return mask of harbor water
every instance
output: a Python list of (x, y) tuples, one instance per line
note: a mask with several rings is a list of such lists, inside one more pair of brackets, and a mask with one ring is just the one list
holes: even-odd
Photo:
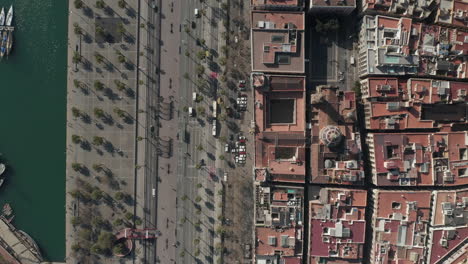
[(7, 11), (10, 5), (14, 6), (13, 26), (15, 26), (13, 49), (9, 57), (0, 61), (0, 145), (1, 161), (7, 164), (6, 181), (0, 188), (0, 205), (9, 202), (13, 208), (15, 216), (13, 223), (17, 228), (25, 231), (37, 242), (46, 261), (63, 261), (65, 257), (65, 143), (66, 117), (66, 67), (67, 24), (68, 4), (66, 0), (0, 0), (0, 5)]

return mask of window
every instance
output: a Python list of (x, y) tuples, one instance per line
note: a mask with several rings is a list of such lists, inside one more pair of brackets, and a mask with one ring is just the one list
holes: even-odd
[(270, 46), (264, 45), (263, 47), (263, 51), (267, 53), (270, 51)]
[(466, 148), (460, 148), (459, 151), (460, 160), (468, 160), (468, 149)]
[(392, 209), (400, 209), (401, 208), (401, 204), (397, 202), (392, 202)]

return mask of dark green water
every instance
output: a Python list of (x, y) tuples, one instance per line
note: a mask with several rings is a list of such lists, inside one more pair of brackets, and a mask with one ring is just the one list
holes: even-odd
[(14, 22), (15, 30), (13, 51), (9, 58), (0, 62), (0, 150), (2, 161), (7, 163), (6, 183), (0, 188), (0, 204), (7, 202), (11, 203), (15, 214), (14, 225), (30, 234), (40, 246), (44, 259), (52, 261), (63, 261), (65, 253), (65, 151), (66, 107), (66, 63), (67, 21), (68, 5), (67, 0), (0, 0), (0, 5), (7, 10), (12, 3), (15, 10)]

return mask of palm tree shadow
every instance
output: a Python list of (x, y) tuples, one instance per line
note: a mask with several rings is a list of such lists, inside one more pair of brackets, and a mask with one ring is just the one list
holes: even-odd
[(112, 101), (114, 101), (118, 99), (119, 97), (119, 95), (113, 92), (113, 90), (109, 88), (106, 88), (104, 91), (104, 95), (110, 99)]
[(104, 8), (104, 13), (109, 16), (113, 17), (115, 13), (113, 9), (111, 7), (107, 6)]
[(126, 13), (129, 17), (134, 18), (136, 17), (136, 13), (135, 9), (131, 8), (133, 7), (129, 7), (126, 9)]
[(89, 152), (90, 150), (91, 152), (91, 146), (89, 142), (85, 140), (86, 141), (82, 141), (80, 144), (80, 147), (84, 150)]
[(85, 43), (89, 44), (92, 43), (92, 38), (90, 34), (89, 33), (85, 33), (83, 36), (83, 41), (84, 39)]
[(94, 17), (94, 13), (92, 9), (86, 6), (87, 7), (83, 7), (83, 14), (89, 18), (93, 18)]
[(110, 153), (114, 153), (115, 152), (115, 148), (111, 142), (107, 141), (106, 141), (103, 146), (106, 151)]

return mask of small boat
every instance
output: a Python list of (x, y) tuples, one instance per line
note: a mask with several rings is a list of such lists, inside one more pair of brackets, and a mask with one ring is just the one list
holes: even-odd
[(3, 31), (2, 33), (0, 45), (0, 60), (5, 55), (6, 51), (7, 34), (7, 31)]
[(13, 212), (13, 211), (9, 203), (5, 203), (7, 204), (4, 204), (2, 211), (3, 215), (8, 216), (10, 216)]
[(6, 55), (8, 56), (10, 53), (12, 48), (13, 38), (13, 31), (8, 31), (8, 35), (6, 45)]
[(2, 186), (5, 180), (6, 179), (2, 178), (0, 180), (0, 188)]
[(3, 26), (5, 22), (5, 12), (3, 6), (0, 13), (0, 26)]
[(6, 168), (6, 166), (2, 163), (0, 163), (0, 175), (1, 175), (5, 172)]
[(11, 5), (6, 17), (6, 21), (5, 25), (7, 26), (11, 26), (13, 18), (13, 6)]

